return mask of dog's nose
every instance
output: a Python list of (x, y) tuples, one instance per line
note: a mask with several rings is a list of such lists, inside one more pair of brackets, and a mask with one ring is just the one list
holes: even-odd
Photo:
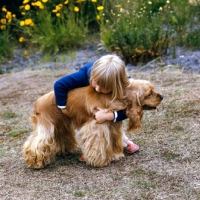
[(160, 99), (163, 100), (164, 96), (162, 95), (160, 95)]

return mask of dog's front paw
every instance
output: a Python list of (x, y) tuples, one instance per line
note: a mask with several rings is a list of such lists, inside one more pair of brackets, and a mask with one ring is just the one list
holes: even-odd
[(117, 161), (123, 158), (124, 157), (125, 157), (123, 153), (121, 153), (113, 155), (112, 160), (113, 161)]

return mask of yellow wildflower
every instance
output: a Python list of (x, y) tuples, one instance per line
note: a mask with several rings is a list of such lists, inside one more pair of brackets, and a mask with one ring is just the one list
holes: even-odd
[(58, 11), (63, 7), (58, 5), (57, 5), (56, 8), (57, 12)]
[(28, 3), (25, 7), (25, 10), (30, 10), (30, 5)]
[(1, 23), (4, 24), (6, 24), (6, 19), (4, 17), (2, 20), (1, 18)]
[(98, 6), (97, 9), (99, 11), (103, 10), (105, 8), (102, 6)]
[(79, 8), (76, 6), (75, 5), (74, 10), (75, 12), (79, 12)]
[(6, 29), (6, 25), (1, 25), (0, 28), (1, 30), (5, 30)]
[(25, 57), (26, 56), (28, 55), (28, 51), (25, 50), (24, 53)]
[(76, 3), (80, 3), (86, 1), (84, 0), (76, 0)]
[(96, 3), (98, 1), (96, 0), (91, 0), (91, 2)]
[(43, 3), (45, 3), (49, 0), (42, 0)]
[(56, 16), (59, 17), (60, 17), (60, 13), (56, 13)]
[(28, 18), (30, 19), (25, 19), (25, 24), (28, 25), (32, 24), (33, 23), (32, 19)]
[(98, 20), (100, 20), (101, 17), (99, 16), (101, 15), (97, 15), (96, 18)]
[(43, 4), (39, 1), (38, 1), (34, 4), (39, 7)]
[(68, 4), (69, 0), (67, 0), (63, 3), (65, 4)]
[(16, 18), (16, 15), (14, 14), (11, 16), (14, 18)]
[(51, 11), (54, 13), (58, 11), (55, 9)]
[(25, 15), (27, 13), (23, 12), (22, 11), (21, 15)]
[(18, 7), (21, 9), (22, 9), (25, 7), (23, 6)]
[(29, 25), (30, 23), (30, 19), (25, 19), (24, 23), (25, 21), (25, 25)]
[(122, 8), (123, 7), (119, 4), (115, 6), (118, 8)]
[(29, 25), (32, 26), (34, 26), (34, 22), (32, 20)]
[(42, 3), (39, 7), (40, 9), (44, 9), (44, 5)]
[(24, 37), (20, 37), (19, 40), (19, 42), (23, 42), (24, 41)]
[(25, 24), (25, 22), (24, 21), (20, 21), (20, 26), (24, 26)]
[(4, 6), (2, 9), (3, 12), (7, 12), (7, 10)]
[(58, 4), (58, 5), (61, 9), (63, 5), (62, 4)]
[(8, 19), (8, 23), (9, 23), (13, 20), (12, 19), (13, 18)]
[(28, 3), (30, 0), (24, 0), (23, 3), (24, 4)]
[(12, 13), (11, 12), (7, 12), (6, 14), (6, 18), (9, 19), (13, 18), (12, 17)]

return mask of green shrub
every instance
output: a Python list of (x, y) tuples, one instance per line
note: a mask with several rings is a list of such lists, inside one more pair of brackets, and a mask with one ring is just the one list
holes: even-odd
[(7, 57), (11, 57), (13, 56), (13, 52), (14, 46), (10, 44), (12, 44), (12, 37), (9, 32), (10, 31), (6, 30), (1, 32), (0, 33), (0, 62), (5, 61), (5, 60)]
[(136, 8), (136, 3), (130, 1), (128, 7), (126, 4), (126, 9), (119, 5), (117, 10), (111, 12), (111, 15), (107, 21), (102, 26), (101, 33), (102, 39), (107, 48), (108, 48), (112, 51), (118, 51), (118, 53), (121, 53), (127, 63), (136, 63), (140, 61), (145, 61), (153, 57), (156, 57), (164, 53), (168, 47), (169, 41), (169, 36), (171, 29), (163, 29), (163, 24), (161, 20), (162, 13), (156, 10), (151, 15), (149, 11), (150, 10), (149, 5), (137, 4), (140, 8), (140, 12)]
[(198, 37), (200, 17), (199, 11), (200, 7), (199, 3), (193, 4), (189, 4), (188, 0), (140, 0), (136, 1), (124, 0), (113, 1), (99, 0), (30, 0), (22, 0), (22, 4), (17, 12), (15, 7), (16, 15), (3, 6), (0, 12), (0, 36), (2, 45), (0, 51), (0, 60), (12, 55), (12, 49), (15, 48), (10, 38), (19, 40), (20, 47), (39, 49), (43, 53), (55, 54), (72, 49), (77, 48), (89, 40), (91, 34), (98, 32), (103, 42), (108, 50), (115, 51), (121, 54), (127, 63), (134, 63), (143, 62), (156, 57), (161, 56), (167, 51), (168, 47), (184, 46), (188, 46), (192, 48), (199, 48), (199, 41)]
[(199, 22), (199, 17), (197, 17), (197, 12), (196, 7), (189, 5), (187, 0), (180, 1), (176, 0), (172, 1), (166, 0), (159, 1), (155, 0), (150, 1), (146, 0), (140, 1), (126, 1), (120, 0), (117, 5), (113, 3), (113, 9), (105, 15), (105, 19), (101, 21), (101, 34), (102, 40), (108, 50), (114, 51), (122, 55), (126, 63), (135, 63), (147, 61), (151, 59), (165, 54), (169, 46), (174, 47), (180, 45), (186, 45), (186, 40), (187, 36), (195, 25), (194, 23), (194, 19)]
[[(67, 4), (58, 4), (56, 5), (50, 1), (45, 4), (41, 4), (42, 6), (39, 6), (40, 4), (34, 3), (31, 4), (35, 7), (27, 11), (24, 19), (19, 22), (20, 26), (21, 26), (20, 30), (21, 34), (24, 38), (23, 42), (33, 44), (43, 53), (47, 53), (54, 54), (74, 48), (78, 47), (85, 42), (86, 35), (87, 31), (87, 22), (83, 20), (82, 16), (77, 7), (76, 8)], [(23, 13), (27, 10), (23, 7)]]
[(199, 38), (200, 34), (200, 29), (196, 29), (198, 30), (195, 30), (189, 33), (186, 38), (186, 46), (187, 46), (193, 49), (200, 49), (200, 36)]
[(69, 18), (65, 18), (64, 14), (60, 17), (56, 19), (52, 17), (51, 13), (46, 10), (40, 10), (42, 11), (38, 12), (37, 18), (38, 22), (37, 25), (36, 25), (29, 27), (24, 27), (23, 32), (24, 34), (25, 32), (25, 42), (27, 42), (33, 44), (38, 47), (41, 52), (44, 53), (56, 54), (56, 53), (79, 47), (79, 46), (85, 42), (85, 41), (87, 30), (84, 25), (84, 23), (79, 24), (75, 22), (76, 18), (76, 16), (71, 14)]

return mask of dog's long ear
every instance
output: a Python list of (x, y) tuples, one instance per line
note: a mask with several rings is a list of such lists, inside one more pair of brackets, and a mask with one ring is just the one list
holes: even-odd
[[(132, 92), (132, 94), (127, 96), (127, 105), (126, 114), (129, 119), (129, 123), (128, 126), (127, 131), (135, 131), (141, 128), (141, 120), (143, 115), (143, 111), (140, 103), (138, 94), (134, 92)], [(130, 98), (131, 96), (131, 100)]]

